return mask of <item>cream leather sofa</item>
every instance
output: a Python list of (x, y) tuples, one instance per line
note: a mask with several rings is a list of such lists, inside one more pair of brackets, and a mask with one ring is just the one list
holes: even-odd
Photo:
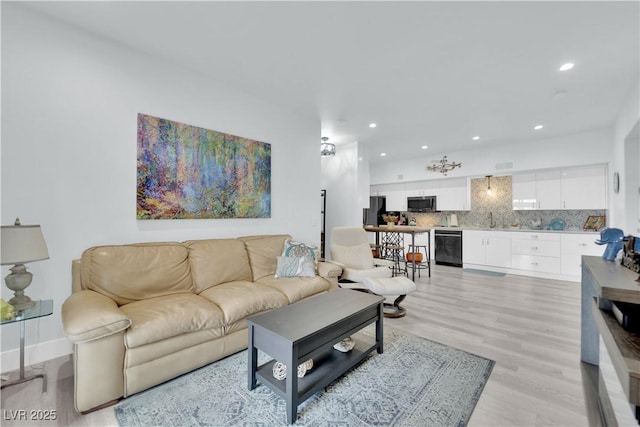
[(247, 347), (246, 317), (283, 306), (336, 288), (341, 268), (333, 264), (320, 262), (316, 277), (274, 277), (277, 256), (281, 255), (287, 235), (266, 235), (226, 239), (197, 240), (184, 242), (152, 243), (94, 247), (84, 251), (80, 260), (73, 260), (73, 293), (62, 305), (62, 318), (65, 335), (74, 343), (75, 407), (78, 412), (86, 412), (109, 404), (239, 351)]

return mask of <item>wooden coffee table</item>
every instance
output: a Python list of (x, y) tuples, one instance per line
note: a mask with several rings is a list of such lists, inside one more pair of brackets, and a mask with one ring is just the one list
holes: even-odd
[[(379, 353), (383, 352), (383, 297), (352, 290), (339, 289), (325, 294), (292, 304), (273, 311), (248, 317), (248, 387), (250, 391), (255, 388), (258, 380), (286, 400), (287, 422), (291, 425), (297, 418), (297, 409), (298, 405), (328, 385), (364, 359), (375, 349)], [(352, 335), (357, 344), (352, 350), (346, 353), (333, 349), (333, 345)], [(273, 365), (277, 360), (287, 366), (287, 375), (285, 380), (277, 380), (273, 375)], [(314, 367), (302, 378), (297, 378), (297, 366), (309, 359), (314, 359)], [(362, 334), (353, 336), (358, 330), (376, 322), (376, 339), (366, 337)], [(275, 359), (258, 367), (256, 362), (259, 349)]]

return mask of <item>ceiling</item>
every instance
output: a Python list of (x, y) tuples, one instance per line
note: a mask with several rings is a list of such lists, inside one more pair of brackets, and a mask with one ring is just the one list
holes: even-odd
[[(338, 145), (358, 140), (370, 148), (372, 163), (471, 149), (492, 144), (506, 144), (559, 136), (612, 125), (621, 108), (639, 82), (640, 11), (638, 2), (591, 1), (393, 2), (47, 2), (29, 3), (30, 7), (133, 48), (176, 63), (302, 115), (321, 121), (322, 134)], [(558, 69), (565, 62), (575, 63), (574, 69), (561, 73)], [(544, 125), (543, 129), (534, 131), (536, 124)]]

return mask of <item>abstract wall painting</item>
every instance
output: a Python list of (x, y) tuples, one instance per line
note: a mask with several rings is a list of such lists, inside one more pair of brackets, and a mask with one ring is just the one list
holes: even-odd
[(137, 219), (194, 219), (217, 218), (269, 218), (271, 214), (271, 144), (193, 126), (178, 122), (138, 113), (137, 160)]

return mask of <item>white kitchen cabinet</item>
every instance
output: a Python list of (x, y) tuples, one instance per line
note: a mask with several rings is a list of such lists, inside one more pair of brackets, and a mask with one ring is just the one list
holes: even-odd
[(561, 270), (560, 266), (561, 262), (560, 258), (561, 252), (561, 237), (559, 234), (547, 233), (525, 232), (514, 232), (512, 239), (512, 268), (522, 270), (555, 274), (560, 274)]
[(603, 246), (596, 245), (595, 241), (600, 237), (597, 233), (569, 233), (541, 231), (515, 231), (463, 230), (463, 263), (464, 267), (480, 268), (514, 274), (562, 280), (580, 281), (582, 255), (601, 256), (604, 250)]
[[(402, 195), (395, 189), (390, 186), (376, 186), (376, 190), (387, 197), (387, 210), (406, 210), (406, 198), (410, 197), (433, 196), (437, 197), (436, 207), (438, 211), (459, 211), (470, 210), (470, 203), (469, 178), (455, 178), (449, 179), (411, 182), (407, 182)], [(401, 203), (400, 196), (405, 199)], [(401, 209), (397, 208), (400, 206), (404, 207)]]
[(520, 173), (512, 175), (512, 191), (513, 201), (512, 206), (514, 210), (555, 210), (561, 208), (560, 179), (561, 175), (560, 170), (550, 170), (525, 173)]
[(459, 211), (470, 210), (470, 192), (467, 178), (458, 178), (452, 179), (441, 180), (437, 195), (437, 210), (442, 211)]
[(404, 190), (387, 190), (386, 194), (384, 194), (386, 197), (386, 211), (407, 211), (407, 201), (406, 194)]
[(512, 176), (512, 206), (514, 210), (536, 210), (591, 209), (606, 209), (606, 166), (602, 165), (579, 167), (545, 170), (523, 173), (517, 173)]
[(473, 264), (507, 268), (511, 266), (511, 238), (509, 232), (465, 230), (463, 233), (463, 264)]
[(406, 192), (406, 197), (410, 197), (431, 196), (436, 195), (436, 184), (432, 181), (417, 181), (407, 183), (405, 188)]
[(549, 233), (523, 232), (512, 232), (512, 250), (514, 254), (539, 255), (551, 257), (560, 257), (561, 250), (560, 235)]
[(563, 170), (561, 179), (562, 209), (606, 209), (606, 167), (602, 165), (600, 166), (584, 167), (567, 169)]
[(387, 184), (371, 186), (370, 189), (370, 194), (373, 196), (386, 196), (386, 211), (406, 211), (406, 200), (405, 183), (401, 184)]
[(518, 173), (512, 175), (512, 206), (514, 210), (530, 210), (537, 209), (536, 181), (535, 172), (529, 173)]
[(542, 210), (555, 210), (562, 209), (561, 178), (562, 174), (560, 170), (546, 170), (536, 172), (536, 183), (537, 209)]
[(582, 255), (601, 256), (605, 250), (605, 246), (597, 245), (594, 242), (599, 238), (599, 234), (561, 234), (561, 274), (579, 278), (581, 274)]
[(514, 254), (512, 257), (512, 268), (530, 272), (537, 272), (553, 274), (559, 274), (561, 269), (560, 266), (560, 257), (549, 257), (530, 255)]
[(485, 249), (485, 242), (486, 236), (483, 231), (463, 230), (463, 265), (470, 264), (475, 264), (484, 265), (486, 260)]

